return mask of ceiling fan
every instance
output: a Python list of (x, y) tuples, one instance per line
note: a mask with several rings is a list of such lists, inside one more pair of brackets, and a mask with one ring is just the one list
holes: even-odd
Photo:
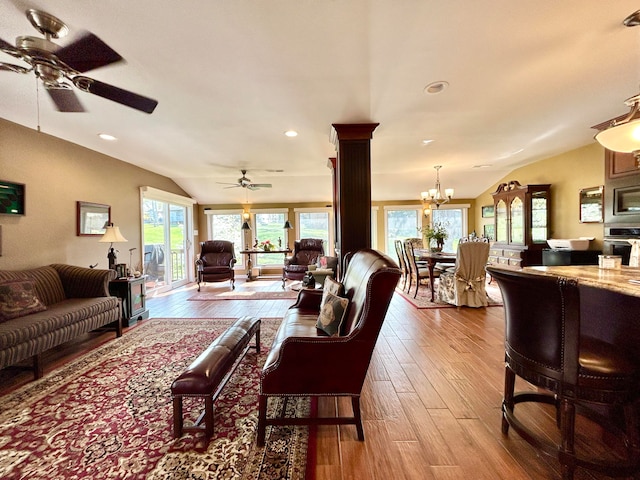
[(246, 177), (247, 170), (241, 169), (242, 177), (237, 180), (237, 183), (231, 183), (217, 182), (215, 183), (226, 185), (231, 185), (224, 188), (233, 188), (240, 187), (245, 188), (251, 190), (256, 190), (260, 188), (271, 188), (273, 184), (262, 184), (252, 183), (250, 179)]
[(0, 62), (0, 69), (24, 74), (32, 72), (43, 82), (45, 88), (60, 112), (81, 112), (85, 111), (73, 90), (74, 85), (78, 89), (144, 112), (149, 114), (153, 112), (158, 103), (157, 101), (99, 81), (80, 74), (84, 72), (124, 60), (121, 56), (92, 33), (86, 32), (79, 38), (70, 44), (62, 47), (52, 42), (52, 38), (57, 39), (66, 36), (69, 31), (68, 27), (59, 19), (47, 13), (31, 8), (25, 12), (28, 20), (44, 37), (20, 36), (16, 38), (16, 47), (0, 38), (0, 51), (12, 56), (26, 63), (29, 67)]

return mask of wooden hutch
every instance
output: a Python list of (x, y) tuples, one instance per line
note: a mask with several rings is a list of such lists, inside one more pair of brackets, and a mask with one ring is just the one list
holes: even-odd
[(509, 266), (516, 268), (526, 266), (542, 264), (542, 249), (547, 247), (547, 241), (550, 229), (550, 184), (521, 185), (518, 181), (513, 180), (507, 183), (502, 183), (492, 195), (494, 200), (495, 241), (491, 247), (489, 259), (489, 264)]

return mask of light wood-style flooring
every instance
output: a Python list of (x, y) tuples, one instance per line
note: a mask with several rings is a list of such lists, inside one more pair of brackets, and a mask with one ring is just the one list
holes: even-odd
[[(318, 429), (315, 472), (317, 480), (408, 479), (434, 480), (560, 479), (557, 461), (539, 454), (513, 432), (506, 437), (501, 434), (500, 408), (503, 384), (503, 307), (418, 310), (399, 295), (395, 294), (377, 344), (362, 395), (365, 441), (357, 441), (354, 426), (323, 426)], [(194, 284), (146, 299), (151, 318), (192, 318), (254, 316), (281, 317), (294, 300), (186, 301), (196, 293)], [(45, 357), (45, 373), (100, 343), (113, 340), (113, 333), (93, 333), (51, 351)], [(1, 377), (0, 395), (30, 380), (29, 374), (4, 370)], [(555, 437), (553, 412), (531, 409), (531, 419), (541, 423), (540, 431)], [(350, 415), (350, 401), (322, 399), (319, 405), (320, 413), (334, 412), (336, 408)], [(239, 278), (236, 289), (281, 289), (281, 282), (261, 281), (246, 283)], [(593, 475), (578, 469), (575, 479), (597, 479), (606, 477)], [(206, 284), (202, 290), (229, 289), (226, 284)], [(600, 438), (599, 432), (588, 424), (583, 427), (589, 435)], [(587, 440), (587, 448), (599, 449), (599, 441)], [(321, 369), (322, 359), (317, 359)]]

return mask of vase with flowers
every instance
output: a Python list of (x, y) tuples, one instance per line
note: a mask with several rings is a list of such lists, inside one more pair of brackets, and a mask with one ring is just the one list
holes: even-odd
[[(447, 231), (441, 223), (439, 223), (432, 225), (428, 225), (423, 231), (423, 235), (427, 245), (431, 251), (437, 252), (441, 252), (443, 248), (445, 240), (447, 239), (448, 235)], [(435, 246), (432, 244), (435, 243)]]
[(272, 251), (275, 249), (275, 245), (270, 242), (270, 240), (267, 240), (260, 242), (259, 247), (261, 249), (264, 251)]

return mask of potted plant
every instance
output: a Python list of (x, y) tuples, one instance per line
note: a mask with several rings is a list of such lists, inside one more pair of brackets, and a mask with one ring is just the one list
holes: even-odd
[[(448, 234), (446, 230), (442, 224), (438, 223), (438, 224), (426, 226), (423, 231), (423, 235), (428, 247), (433, 251), (442, 251), (444, 243), (448, 236)], [(431, 245), (435, 242), (435, 246)]]

